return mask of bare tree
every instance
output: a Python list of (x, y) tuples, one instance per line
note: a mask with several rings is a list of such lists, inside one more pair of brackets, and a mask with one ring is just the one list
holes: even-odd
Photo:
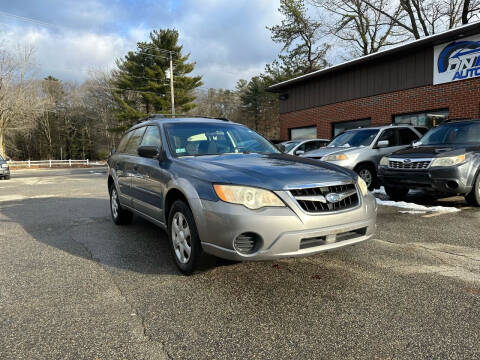
[[(387, 0), (372, 0), (372, 2), (378, 10), (371, 7), (361, 0), (311, 0), (312, 4), (326, 10), (331, 16), (332, 22), (324, 24), (329, 28), (330, 33), (353, 47), (352, 56), (358, 56), (367, 55), (378, 51), (384, 47), (391, 46), (406, 40), (405, 31), (400, 31), (396, 23), (402, 15), (402, 8), (398, 5), (392, 5), (392, 2)], [(385, 13), (391, 14), (391, 17), (384, 14)]]
[(395, 25), (409, 32), (415, 39), (434, 34), (440, 31), (453, 28), (461, 24), (466, 24), (474, 20), (479, 18), (480, 8), (480, 0), (403, 0), (399, 0), (399, 4), (401, 11), (401, 15), (397, 18), (390, 12), (380, 8), (373, 0), (360, 0), (374, 10), (379, 12), (395, 23)]
[(117, 137), (114, 132), (112, 132), (116, 125), (116, 120), (114, 116), (117, 104), (113, 95), (114, 88), (112, 84), (112, 73), (109, 71), (97, 69), (95, 70), (90, 70), (89, 79), (84, 84), (84, 89), (85, 93), (84, 102), (86, 108), (95, 113), (101, 125), (101, 131), (106, 140), (107, 145), (110, 149), (114, 147)]
[(17, 48), (15, 52), (11, 52), (4, 49), (0, 49), (0, 155), (6, 158), (6, 150), (5, 137), (7, 132), (22, 129), (31, 128), (34, 124), (34, 119), (41, 110), (41, 103), (37, 83), (33, 80), (31, 72), (33, 68), (32, 60), (33, 48), (26, 46), (21, 48)]

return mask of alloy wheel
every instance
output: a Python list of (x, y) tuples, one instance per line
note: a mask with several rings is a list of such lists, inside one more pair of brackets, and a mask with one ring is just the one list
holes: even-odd
[(361, 171), (360, 169), (359, 175), (366, 183), (368, 187), (370, 187), (372, 183), (373, 179), (372, 172), (367, 169), (362, 169)]
[(172, 222), (172, 240), (175, 254), (178, 260), (182, 263), (186, 264), (190, 260), (190, 256), (192, 251), (191, 244), (191, 234), (189, 226), (187, 221), (185, 217), (181, 212), (177, 212), (174, 216)]
[(113, 216), (115, 219), (118, 218), (118, 212), (119, 208), (118, 201), (118, 195), (115, 188), (113, 188), (111, 194), (111, 208)]

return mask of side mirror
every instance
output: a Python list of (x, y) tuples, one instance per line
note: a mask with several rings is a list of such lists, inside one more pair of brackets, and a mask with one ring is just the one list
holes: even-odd
[(282, 144), (276, 144), (277, 149), (281, 151), (283, 153), (287, 152), (286, 151), (286, 149), (284, 145)]
[(390, 144), (388, 140), (382, 140), (377, 142), (377, 148), (385, 148), (390, 146)]
[(300, 150), (296, 150), (295, 153), (295, 155), (303, 155), (305, 152), (306, 151)]
[(160, 154), (160, 151), (158, 147), (154, 146), (139, 146), (137, 150), (139, 156), (147, 158), (158, 158)]
[(412, 144), (413, 147), (417, 147), (420, 146), (421, 143), (418, 141), (413, 141)]

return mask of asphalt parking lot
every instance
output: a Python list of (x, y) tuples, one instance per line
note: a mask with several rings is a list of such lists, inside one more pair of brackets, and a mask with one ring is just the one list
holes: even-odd
[(480, 359), (480, 210), (468, 207), (460, 197), (437, 201), (415, 193), (407, 200), (428, 206), (456, 207), (458, 212), (412, 211), (392, 206), (379, 206), (378, 231), (375, 240), (353, 247), (311, 257), (273, 262), (240, 263), (216, 262), (190, 277), (180, 276), (168, 254), (166, 235), (162, 230), (138, 218), (128, 227), (115, 227), (110, 219), (105, 169), (19, 171), (13, 173), (11, 181), (0, 181), (0, 359), (276, 359), (358, 358), (371, 359)]

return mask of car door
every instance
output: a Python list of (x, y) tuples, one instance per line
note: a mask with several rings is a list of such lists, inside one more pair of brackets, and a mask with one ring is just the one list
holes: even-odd
[[(137, 175), (138, 166), (137, 163), (139, 157), (137, 151), (139, 145), (141, 141), (146, 128), (145, 127), (141, 127), (134, 130), (132, 130), (132, 134), (127, 144), (122, 157), (122, 183), (120, 186), (122, 192), (130, 201), (134, 197), (133, 184), (134, 180)], [(132, 206), (132, 204), (130, 203), (127, 205)]]
[[(157, 158), (148, 158), (138, 156), (136, 175), (132, 183), (133, 197), (133, 205), (136, 210), (156, 220), (161, 221), (163, 214), (163, 196), (166, 184), (169, 178), (168, 173), (162, 167), (161, 161)], [(147, 127), (140, 146), (155, 146), (161, 151), (162, 145), (159, 126), (151, 125)]]
[(133, 130), (124, 135), (119, 144), (116, 151), (112, 156), (112, 161), (111, 166), (114, 173), (115, 173), (118, 185), (118, 189), (121, 203), (129, 205), (131, 199), (129, 194), (130, 188), (130, 178), (125, 170), (125, 162), (127, 158), (125, 151), (129, 140), (133, 133)]
[[(375, 147), (376, 151), (375, 152), (375, 159), (377, 166), (380, 161), (382, 157), (390, 154), (402, 148), (402, 146), (399, 146), (399, 140), (398, 142), (399, 133), (397, 128), (393, 128), (386, 129), (380, 134), (376, 142)], [(389, 145), (386, 147), (378, 147), (378, 143), (381, 141), (388, 141)]]

